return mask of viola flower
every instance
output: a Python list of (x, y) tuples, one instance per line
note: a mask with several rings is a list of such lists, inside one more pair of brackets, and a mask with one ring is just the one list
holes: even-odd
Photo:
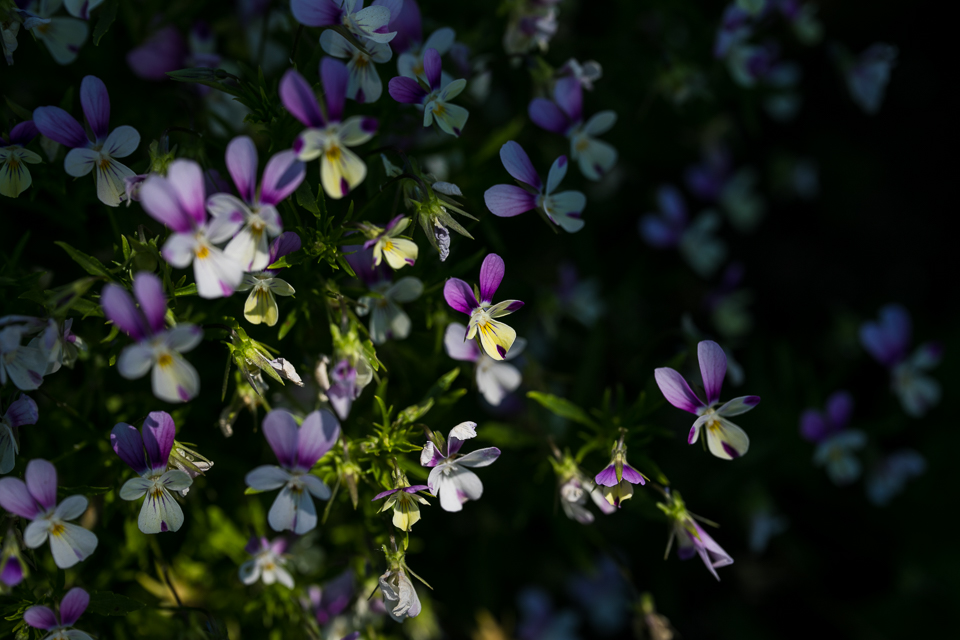
[(36, 549), (49, 539), (55, 564), (62, 569), (71, 567), (90, 556), (96, 549), (98, 541), (96, 535), (80, 526), (68, 522), (78, 518), (86, 511), (88, 504), (87, 498), (79, 495), (70, 496), (57, 505), (57, 472), (53, 464), (43, 459), (33, 459), (26, 465), (25, 482), (17, 478), (7, 477), (0, 479), (0, 505), (9, 512), (32, 521), (23, 532), (23, 539), (27, 548)]
[(855, 457), (854, 452), (863, 448), (867, 442), (867, 437), (864, 432), (852, 429), (847, 429), (831, 435), (819, 443), (813, 458), (815, 464), (819, 466), (826, 466), (827, 474), (834, 483), (839, 486), (850, 484), (858, 479), (861, 473), (861, 465), (859, 460)]
[(846, 427), (853, 409), (853, 398), (847, 391), (837, 391), (828, 398), (826, 406), (826, 412), (822, 414), (814, 409), (807, 409), (800, 417), (800, 433), (803, 438), (811, 442), (819, 443), (840, 432)]
[(666, 552), (668, 554), (675, 538), (678, 544), (678, 555), (682, 561), (691, 558), (695, 555), (699, 555), (708, 570), (719, 581), (716, 569), (732, 564), (734, 559), (717, 544), (695, 520), (700, 518), (687, 511), (679, 492), (667, 490), (667, 503), (657, 503), (657, 507), (669, 517), (672, 523), (672, 528)]
[(24, 20), (24, 28), (30, 31), (34, 37), (45, 45), (53, 58), (60, 65), (70, 64), (77, 58), (80, 48), (85, 41), (89, 32), (89, 28), (86, 22), (72, 17), (52, 16), (61, 7), (59, 2), (41, 2), (36, 0), (27, 3), (17, 2), (18, 5), (27, 5), (17, 11)]
[(379, 296), (363, 296), (359, 299), (357, 313), (362, 316), (370, 312), (370, 337), (374, 344), (380, 345), (391, 339), (402, 340), (409, 336), (412, 326), (409, 316), (400, 308), (399, 304), (410, 302), (419, 298), (423, 290), (423, 284), (418, 278), (406, 277), (394, 283), (387, 281), (374, 284), (370, 290)]
[(547, 50), (551, 39), (556, 34), (558, 27), (558, 10), (556, 6), (560, 0), (529, 0), (515, 3), (503, 39), (503, 45), (507, 55), (523, 55), (533, 49)]
[(379, 493), (370, 501), (375, 501), (388, 498), (378, 512), (383, 512), (389, 509), (393, 509), (392, 523), (398, 529), (408, 532), (412, 530), (412, 526), (421, 519), (419, 504), (429, 505), (428, 501), (416, 492), (428, 489), (428, 485), (410, 485), (405, 476), (402, 476), (397, 482), (396, 488)]
[(692, 165), (685, 170), (684, 176), (688, 189), (703, 201), (716, 201), (720, 196), (732, 172), (732, 162), (729, 150), (721, 145), (714, 145), (704, 149), (703, 158), (699, 164)]
[(353, 401), (358, 398), (364, 386), (358, 383), (359, 373), (357, 367), (351, 366), (348, 359), (344, 358), (337, 363), (330, 375), (330, 382), (324, 389), (331, 405), (341, 419), (345, 419), (349, 414)]
[[(237, 291), (250, 291), (244, 307), (244, 318), (253, 325), (263, 323), (269, 326), (274, 326), (280, 317), (275, 295), (292, 296), (296, 291), (285, 280), (275, 277), (279, 269), (264, 269), (256, 273), (247, 273)], [(295, 232), (285, 232), (276, 238), (271, 245), (267, 265), (273, 264), (283, 257), (301, 249), (300, 237)]]
[(384, 229), (367, 224), (363, 225), (363, 229), (369, 238), (364, 244), (363, 249), (373, 249), (373, 266), (379, 266), (384, 258), (392, 269), (397, 270), (405, 266), (414, 264), (418, 256), (418, 247), (412, 240), (398, 236), (410, 225), (411, 219), (400, 215), (392, 219)]
[(412, 573), (406, 565), (403, 551), (386, 552), (388, 564), (387, 571), (379, 577), (379, 586), (383, 596), (383, 604), (387, 612), (393, 620), (400, 622), (409, 617), (415, 617), (421, 612), (421, 604), (412, 582), (406, 572)]
[(18, 428), (25, 425), (35, 425), (39, 418), (38, 408), (35, 401), (27, 395), (22, 395), (12, 402), (0, 420), (0, 474), (7, 474), (15, 467), (15, 458), (19, 451), (19, 437)]
[(83, 339), (72, 332), (73, 318), (68, 318), (58, 325), (51, 318), (50, 325), (43, 335), (33, 339), (30, 344), (33, 346), (44, 344), (40, 349), (48, 351), (48, 366), (44, 376), (58, 371), (62, 366), (73, 367), (81, 351), (86, 351), (87, 347)]
[(32, 121), (25, 121), (14, 126), (9, 132), (9, 140), (0, 135), (0, 194), (14, 199), (31, 186), (33, 178), (24, 163), (35, 164), (42, 162), (41, 156), (25, 147), (39, 132)]
[(97, 77), (88, 74), (81, 83), (80, 98), (87, 123), (94, 136), (94, 141), (89, 141), (82, 126), (63, 109), (53, 106), (41, 107), (34, 110), (34, 123), (41, 134), (72, 149), (64, 159), (64, 167), (67, 173), (74, 177), (81, 177), (95, 170), (98, 198), (106, 205), (116, 207), (124, 200), (126, 191), (125, 178), (135, 176), (134, 172), (125, 165), (114, 159), (128, 156), (136, 150), (140, 141), (140, 134), (133, 127), (125, 125), (109, 131), (110, 100), (105, 84)]
[(301, 598), (301, 604), (305, 610), (312, 613), (319, 625), (324, 626), (328, 624), (345, 610), (352, 599), (355, 589), (354, 583), (355, 579), (354, 573), (351, 569), (347, 569), (337, 577), (325, 583), (322, 587), (314, 585), (307, 588), (307, 598)]
[(185, 268), (192, 263), (199, 296), (205, 298), (229, 297), (242, 281), (244, 266), (215, 246), (232, 238), (246, 220), (240, 212), (208, 218), (205, 206), (205, 187), (203, 173), (198, 163), (178, 158), (169, 165), (167, 176), (151, 175), (140, 188), (141, 204), (150, 216), (169, 227), (174, 233), (167, 239), (162, 249), (163, 258), (176, 268)]
[(42, 605), (35, 605), (28, 608), (23, 615), (23, 619), (29, 626), (51, 632), (43, 640), (92, 640), (91, 636), (84, 632), (72, 627), (88, 607), (90, 598), (88, 593), (80, 587), (74, 587), (68, 591), (61, 601), (59, 608), (59, 619), (50, 608)]
[(174, 444), (176, 427), (172, 417), (164, 411), (156, 411), (148, 414), (142, 426), (142, 434), (130, 424), (118, 423), (113, 429), (110, 436), (111, 446), (124, 463), (141, 477), (128, 480), (118, 493), (123, 500), (132, 501), (146, 496), (141, 508), (138, 520), (138, 529), (147, 534), (179, 530), (184, 520), (183, 512), (171, 492), (184, 490), (192, 485), (192, 478), (185, 472), (179, 469), (168, 470), (168, 463)]
[(262, 578), (264, 584), (268, 585), (278, 582), (290, 589), (294, 588), (294, 579), (285, 568), (287, 561), (283, 555), (287, 547), (287, 542), (285, 538), (279, 537), (269, 542), (266, 537), (253, 537), (244, 549), (255, 557), (243, 563), (239, 570), (239, 575), (242, 582), (247, 585), (253, 584)]
[(393, 99), (403, 104), (413, 104), (424, 111), (423, 127), (429, 127), (436, 121), (437, 126), (445, 133), (458, 137), (467, 121), (469, 114), (468, 109), (448, 103), (461, 93), (466, 86), (466, 79), (460, 79), (444, 84), (441, 75), (442, 71), (440, 54), (434, 49), (426, 49), (423, 58), (424, 72), (429, 91), (416, 80), (403, 76), (394, 77), (388, 84), (388, 91)]
[(310, 474), (310, 470), (330, 449), (339, 437), (341, 427), (333, 414), (326, 410), (315, 411), (307, 415), (299, 429), (293, 416), (287, 411), (278, 409), (269, 412), (264, 419), (262, 427), (265, 436), (280, 463), (280, 467), (269, 465), (260, 466), (246, 475), (245, 481), (248, 487), (259, 492), (283, 488), (268, 513), (268, 522), (274, 531), (290, 530), (300, 536), (316, 527), (317, 521), (316, 509), (310, 495), (322, 500), (328, 500), (332, 492), (319, 477)]
[(703, 428), (706, 432), (707, 445), (714, 456), (729, 460), (745, 455), (749, 447), (749, 438), (741, 428), (731, 422), (727, 418), (747, 412), (759, 404), (760, 396), (742, 396), (729, 401), (718, 408), (713, 407), (719, 402), (720, 392), (727, 367), (727, 359), (721, 347), (715, 342), (707, 340), (698, 343), (698, 355), (707, 401), (703, 402), (691, 389), (682, 376), (672, 368), (659, 368), (655, 370), (655, 379), (661, 391), (671, 405), (699, 416), (689, 431), (688, 444), (695, 444)]
[(0, 552), (0, 591), (4, 591), (4, 587), (9, 588), (16, 586), (29, 574), (28, 567), (22, 556), (20, 546), (12, 525), (8, 530), (3, 542), (2, 552)]
[(871, 115), (877, 113), (883, 101), (890, 74), (898, 55), (897, 47), (883, 43), (876, 43), (867, 49), (851, 64), (846, 68), (846, 79), (852, 100), (867, 113)]
[(903, 491), (907, 481), (920, 476), (926, 471), (927, 463), (923, 456), (914, 450), (903, 449), (884, 457), (874, 468), (867, 478), (866, 483), (867, 496), (872, 503), (878, 506), (885, 506), (897, 495)]
[(369, 41), (365, 43), (366, 52), (360, 50), (340, 34), (328, 29), (321, 34), (320, 45), (326, 53), (336, 58), (345, 59), (349, 75), (346, 93), (346, 97), (361, 103), (372, 103), (377, 101), (382, 94), (382, 82), (374, 65), (388, 62), (392, 57), (393, 53), (389, 45)]
[(477, 500), (482, 496), (483, 486), (478, 476), (468, 469), (488, 466), (497, 460), (501, 451), (495, 447), (487, 447), (462, 456), (458, 453), (464, 441), (476, 436), (476, 422), (464, 422), (451, 429), (447, 443), (443, 443), (442, 436), (438, 437), (439, 445), (429, 440), (421, 452), (421, 465), (432, 469), (428, 477), (428, 486), (432, 494), (439, 497), (441, 507), (447, 512), (457, 512), (462, 510), (462, 505), (469, 500)]
[[(419, 35), (416, 41), (411, 42), (409, 47), (398, 56), (397, 65), (398, 75), (416, 80), (419, 79), (429, 83), (425, 70), (424, 57), (426, 51), (433, 49), (441, 56), (449, 52), (453, 46), (456, 36), (454, 30), (448, 27), (444, 27), (436, 30), (421, 44)], [(441, 83), (447, 85), (449, 81)]]
[(687, 207), (679, 190), (671, 185), (663, 185), (657, 191), (658, 212), (645, 214), (639, 221), (640, 234), (649, 245), (656, 248), (673, 248), (679, 245), (684, 232), (688, 225)]
[(296, 159), (294, 152), (289, 150), (274, 154), (267, 164), (258, 190), (256, 181), (258, 154), (253, 142), (248, 136), (239, 136), (232, 140), (226, 149), (226, 163), (241, 198), (225, 193), (215, 193), (206, 200), (207, 209), (214, 218), (226, 217), (233, 220), (238, 216), (243, 218), (243, 227), (225, 246), (224, 253), (241, 264), (246, 271), (261, 271), (269, 265), (269, 239), (281, 235), (283, 224), (276, 206), (300, 186), (305, 176), (305, 165)]
[(618, 508), (621, 506), (621, 502), (632, 497), (634, 484), (644, 485), (647, 478), (641, 473), (635, 469), (626, 462), (626, 448), (623, 435), (614, 445), (612, 451), (612, 458), (610, 464), (595, 476), (595, 484), (608, 488), (603, 490), (603, 494), (609, 504)]
[(463, 337), (467, 331), (467, 327), (459, 323), (452, 323), (447, 326), (444, 337), (444, 347), (449, 357), (461, 361), (476, 363), (475, 376), (477, 387), (484, 399), (492, 406), (499, 406), (507, 396), (518, 388), (522, 382), (522, 374), (517, 367), (506, 362), (520, 355), (526, 346), (526, 339), (517, 338), (509, 352), (501, 361), (495, 360), (482, 351), (475, 341), (465, 341)]
[(298, 159), (305, 162), (321, 157), (320, 168), (321, 182), (327, 195), (334, 199), (340, 199), (363, 181), (367, 172), (366, 164), (353, 152), (346, 148), (360, 145), (370, 140), (377, 129), (377, 119), (355, 115), (341, 122), (349, 81), (349, 72), (343, 63), (333, 58), (324, 58), (320, 64), (320, 73), (326, 101), (326, 116), (322, 113), (313, 89), (297, 71), (291, 69), (286, 72), (280, 82), (280, 97), (286, 109), (308, 128), (299, 134), (293, 146)]
[(48, 364), (48, 356), (42, 349), (35, 346), (21, 344), (23, 338), (37, 330), (32, 318), (21, 316), (8, 316), (0, 319), (0, 370), (0, 386), (5, 385), (9, 378), (18, 389), (25, 391), (37, 389), (42, 383)]
[(542, 212), (550, 221), (571, 233), (578, 231), (585, 225), (580, 216), (586, 203), (586, 196), (580, 191), (566, 191), (559, 193), (554, 193), (565, 175), (568, 167), (566, 156), (560, 156), (551, 167), (546, 185), (542, 183), (528, 156), (520, 145), (513, 141), (508, 141), (501, 147), (500, 156), (504, 166), (520, 185), (496, 185), (485, 192), (484, 197), (488, 209), (497, 217), (512, 217), (535, 208)]
[(139, 311), (129, 294), (121, 286), (111, 283), (105, 286), (101, 295), (101, 303), (105, 316), (121, 330), (135, 340), (136, 344), (125, 347), (117, 361), (119, 373), (127, 379), (138, 379), (152, 369), (152, 391), (157, 398), (170, 402), (187, 402), (198, 395), (200, 384), (199, 377), (194, 367), (183, 358), (181, 353), (194, 349), (202, 340), (203, 332), (197, 325), (183, 324), (165, 330), (166, 299), (160, 279), (151, 273), (139, 272), (134, 276), (133, 291), (140, 305)]
[(599, 180), (611, 170), (617, 161), (617, 152), (614, 146), (594, 138), (610, 130), (615, 125), (617, 116), (613, 111), (602, 111), (594, 115), (584, 123), (582, 107), (582, 84), (574, 77), (561, 77), (555, 83), (553, 101), (542, 98), (536, 98), (529, 103), (528, 110), (529, 117), (536, 125), (548, 131), (561, 134), (570, 139), (572, 159), (578, 162), (580, 169), (584, 176), (591, 180)]
[(549, 459), (557, 475), (561, 505), (567, 517), (582, 524), (590, 524), (595, 520), (594, 515), (585, 506), (588, 494), (594, 503), (604, 514), (608, 515), (616, 511), (616, 507), (609, 503), (590, 478), (580, 469), (575, 460), (569, 453), (562, 455), (555, 448), (554, 452), (555, 458)]
[(593, 83), (602, 77), (602, 66), (596, 60), (588, 60), (582, 64), (574, 58), (570, 58), (563, 66), (558, 69), (558, 74), (562, 76), (569, 76), (577, 80), (583, 88), (589, 91), (593, 90)]
[(396, 13), (400, 12), (398, 3), (387, 0), (374, 0), (371, 6), (363, 9), (363, 0), (292, 0), (290, 8), (295, 19), (304, 26), (319, 27), (327, 27), (342, 26), (354, 35), (365, 38), (377, 43), (389, 43), (396, 35), (395, 31), (388, 31), (388, 26), (392, 16), (391, 8), (396, 7)]
[(721, 23), (716, 35), (713, 54), (716, 59), (724, 59), (733, 48), (745, 42), (751, 36), (753, 31), (752, 14), (740, 6), (740, 3), (734, 2), (725, 8)]
[(517, 300), (508, 300), (492, 305), (492, 299), (502, 280), (505, 270), (504, 261), (496, 254), (488, 254), (481, 265), (479, 292), (473, 291), (467, 283), (457, 278), (451, 278), (446, 281), (444, 288), (444, 298), (453, 309), (471, 316), (464, 340), (476, 338), (486, 354), (495, 360), (504, 360), (516, 338), (516, 330), (494, 319), (513, 313), (525, 304)]

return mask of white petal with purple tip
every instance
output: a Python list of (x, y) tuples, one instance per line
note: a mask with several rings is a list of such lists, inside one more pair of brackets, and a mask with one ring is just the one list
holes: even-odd
[(499, 449), (495, 447), (488, 447), (471, 452), (456, 460), (456, 464), (473, 468), (478, 468), (488, 466), (497, 460), (501, 453)]
[(195, 368), (178, 353), (174, 352), (168, 352), (160, 356), (152, 371), (152, 390), (156, 397), (169, 402), (176, 403), (189, 401), (199, 393), (200, 383), (199, 376)]
[(168, 490), (164, 486), (154, 487), (147, 495), (142, 506), (138, 520), (138, 526), (143, 533), (151, 534), (169, 531), (175, 532), (180, 528), (184, 520), (183, 513), (179, 505)]
[(60, 523), (62, 530), (50, 533), (50, 544), (55, 563), (59, 568), (64, 569), (71, 567), (88, 557), (95, 551), (98, 541), (96, 535), (80, 526), (70, 523)]
[(753, 409), (759, 404), (760, 400), (759, 396), (744, 396), (730, 400), (717, 409), (717, 414), (721, 416), (733, 416), (745, 413)]
[(743, 456), (749, 449), (749, 437), (740, 427), (724, 419), (720, 419), (706, 428), (707, 445), (711, 453), (718, 458), (730, 460)]

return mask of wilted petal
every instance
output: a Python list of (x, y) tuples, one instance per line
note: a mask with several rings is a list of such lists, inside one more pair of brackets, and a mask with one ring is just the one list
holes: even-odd
[[(441, 453), (431, 441), (428, 441), (421, 451), (420, 462), (422, 466), (429, 467), (435, 467), (440, 463), (445, 460), (445, 456)], [(433, 488), (430, 489), (433, 493)]]

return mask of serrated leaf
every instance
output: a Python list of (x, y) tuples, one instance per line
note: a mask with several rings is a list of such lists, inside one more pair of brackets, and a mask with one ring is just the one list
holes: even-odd
[(527, 393), (527, 397), (536, 401), (554, 414), (590, 427), (596, 428), (596, 424), (583, 409), (565, 399), (549, 394), (533, 391)]
[(96, 26), (93, 32), (92, 40), (95, 46), (98, 46), (100, 41), (112, 25), (116, 18), (119, 2), (119, 0), (107, 0), (102, 9)]
[(54, 243), (64, 249), (72, 259), (76, 262), (88, 273), (92, 275), (112, 279), (110, 273), (102, 263), (97, 259), (84, 253), (61, 241), (57, 241)]
[(124, 616), (132, 612), (137, 611), (145, 607), (145, 604), (133, 599), (108, 591), (94, 591), (90, 593), (90, 599), (87, 611), (95, 614), (111, 616)]

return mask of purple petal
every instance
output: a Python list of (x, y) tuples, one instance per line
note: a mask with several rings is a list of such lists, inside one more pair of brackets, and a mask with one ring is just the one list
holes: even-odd
[(844, 427), (848, 422), (852, 413), (853, 407), (853, 398), (847, 391), (838, 391), (830, 396), (827, 401), (826, 414), (834, 429), (838, 430)]
[(391, 79), (388, 84), (388, 92), (393, 99), (398, 102), (408, 104), (421, 104), (427, 93), (415, 80), (403, 76), (399, 76)]
[(134, 293), (152, 332), (157, 333), (165, 328), (166, 299), (160, 279), (151, 272), (138, 272), (135, 276), (133, 286)]
[(276, 205), (285, 199), (299, 187), (305, 177), (305, 164), (297, 160), (295, 152), (288, 150), (276, 154), (270, 158), (264, 171), (261, 185), (260, 202), (265, 204)]
[(86, 609), (89, 603), (90, 598), (88, 593), (82, 588), (76, 587), (68, 591), (61, 602), (60, 609), (60, 614), (61, 624), (66, 627), (73, 626)]
[(597, 474), (594, 481), (599, 485), (612, 487), (618, 484), (617, 476), (616, 472), (615, 465), (611, 464)]
[(811, 442), (818, 443), (825, 439), (831, 432), (827, 424), (820, 413), (813, 409), (808, 409), (801, 415), (800, 422), (800, 433), (803, 438)]
[(257, 150), (251, 138), (247, 136), (238, 136), (229, 143), (225, 153), (226, 165), (242, 199), (248, 203), (252, 203), (255, 194), (258, 165), (258, 157)]
[(518, 186), (501, 184), (489, 188), (484, 194), (485, 205), (495, 215), (499, 217), (512, 217), (533, 209), (537, 206), (536, 196)]
[(325, 123), (320, 111), (318, 102), (312, 88), (302, 75), (291, 69), (286, 72), (281, 80), (279, 90), (280, 97), (284, 107), (302, 123), (309, 127), (318, 128), (323, 127)]
[(40, 133), (50, 139), (71, 148), (89, 147), (89, 141), (81, 125), (65, 111), (58, 107), (48, 106), (35, 109), (33, 113), (33, 120)]
[(164, 470), (167, 466), (170, 453), (173, 447), (176, 430), (175, 424), (172, 418), (167, 412), (157, 411), (149, 413), (142, 426), (143, 442), (149, 466), (155, 470)]
[(21, 582), (24, 574), (22, 565), (19, 559), (14, 556), (9, 556), (0, 571), (0, 581), (9, 587), (15, 586)]
[(910, 316), (906, 309), (900, 305), (892, 304), (882, 308), (880, 312), (880, 319), (878, 323), (868, 322), (861, 326), (860, 337), (863, 347), (882, 364), (889, 367), (901, 361), (906, 357), (911, 337), (912, 330)]
[(505, 269), (504, 261), (499, 255), (491, 253), (486, 256), (482, 264), (479, 278), (480, 298), (482, 302), (491, 302), (501, 282), (504, 275)]
[(705, 406), (703, 402), (696, 396), (682, 376), (672, 368), (656, 368), (655, 373), (655, 379), (663, 395), (671, 405), (696, 415), (698, 408)]
[[(196, 225), (200, 226), (205, 224), (207, 219), (206, 207), (205, 184), (202, 169), (196, 161), (179, 159), (171, 163), (168, 169), (167, 180), (175, 192), (181, 209), (189, 215)], [(143, 202), (143, 194), (141, 190), (141, 199)]]
[(143, 475), (148, 469), (144, 453), (143, 440), (140, 433), (134, 426), (124, 423), (118, 423), (112, 430), (110, 437), (111, 446), (120, 459), (139, 475)]
[(425, 75), (429, 86), (434, 90), (440, 87), (442, 67), (441, 57), (436, 49), (430, 48), (425, 51), (423, 55), (423, 66)]
[(715, 342), (707, 340), (698, 343), (698, 357), (708, 405), (718, 401), (720, 397), (720, 393), (727, 366), (727, 359), (721, 347)]
[(297, 462), (298, 452), (298, 441), (299, 437), (296, 421), (290, 413), (281, 409), (269, 411), (264, 419), (262, 426), (263, 432), (271, 448), (283, 468), (292, 469)]
[(340, 432), (340, 423), (333, 414), (326, 410), (311, 412), (304, 420), (299, 430), (297, 453), (297, 466), (305, 471), (312, 468), (322, 456), (326, 454), (336, 442)]
[(473, 291), (467, 283), (457, 278), (449, 278), (444, 285), (444, 297), (449, 306), (456, 310), (469, 315), (478, 305), (474, 295)]
[(30, 494), (24, 482), (17, 478), (5, 477), (0, 480), (0, 506), (9, 512), (30, 520), (34, 519), (43, 511)]
[(126, 57), (127, 64), (137, 76), (144, 79), (157, 81), (168, 79), (166, 72), (178, 70), (183, 67), (186, 53), (186, 44), (176, 27), (168, 26), (154, 33), (139, 47), (129, 52)]
[(53, 464), (43, 459), (34, 459), (28, 463), (25, 474), (25, 481), (27, 489), (32, 497), (46, 510), (53, 509), (56, 504), (57, 482), (57, 473)]
[(195, 227), (194, 219), (181, 207), (176, 189), (168, 179), (158, 174), (151, 174), (141, 185), (139, 195), (141, 204), (147, 213), (156, 220), (178, 233), (191, 233)]
[(26, 395), (22, 395), (9, 406), (4, 416), (4, 420), (12, 427), (17, 427), (25, 425), (32, 425), (37, 423), (39, 417), (37, 404), (32, 398)]
[(671, 226), (658, 216), (654, 214), (647, 214), (642, 217), (639, 222), (639, 230), (641, 235), (650, 246), (657, 248), (668, 248), (676, 246), (679, 242), (682, 231)]
[(512, 140), (505, 142), (500, 151), (500, 156), (504, 166), (512, 177), (533, 187), (538, 191), (542, 190), (542, 182), (527, 154), (519, 144)]
[(563, 111), (553, 102), (542, 98), (536, 98), (529, 103), (528, 110), (528, 114), (530, 118), (535, 124), (543, 129), (556, 133), (565, 134), (570, 125), (570, 123)]
[(301, 241), (298, 235), (294, 232), (284, 232), (273, 241), (270, 248), (269, 264), (272, 264), (282, 257), (299, 250), (301, 247)]
[(327, 108), (328, 121), (337, 122), (341, 120), (343, 112), (349, 80), (349, 72), (346, 66), (341, 60), (331, 57), (325, 57), (320, 64), (320, 74), (323, 86)]
[(628, 464), (624, 464), (622, 470), (622, 478), (632, 484), (637, 484), (644, 485), (645, 481), (644, 476)]
[(109, 133), (110, 102), (106, 87), (102, 80), (89, 74), (82, 80), (80, 92), (81, 105), (89, 125), (97, 141), (105, 140)]
[(416, 491), (421, 491), (428, 490), (428, 485), (413, 485), (402, 489), (405, 493), (412, 494), (418, 492)]
[(554, 89), (554, 100), (570, 121), (577, 122), (582, 119), (582, 86), (579, 80), (573, 77), (563, 77), (556, 81)]
[(401, 489), (391, 489), (393, 490), (388, 490), (380, 493), (375, 496), (371, 501), (376, 501), (384, 498), (395, 493)]
[(129, 293), (120, 286), (109, 282), (103, 289), (101, 294), (100, 303), (106, 317), (111, 321), (122, 331), (138, 341), (142, 340), (149, 334), (142, 314), (136, 307)]
[(664, 185), (658, 189), (657, 195), (657, 199), (660, 210), (666, 219), (678, 226), (684, 225), (687, 220), (687, 215), (686, 206), (679, 190), (675, 187), (671, 185)]
[(339, 23), (343, 12), (338, 3), (328, 0), (291, 0), (290, 7), (292, 13), (297, 21), (304, 25), (314, 27), (335, 25)]
[(17, 145), (26, 145), (35, 137), (40, 133), (32, 120), (28, 120), (15, 125), (10, 131), (10, 143)]
[[(391, 9), (391, 20), (388, 26), (391, 31), (396, 31), (396, 36), (389, 44), (398, 55), (423, 42), (421, 13), (415, 0), (405, 0), (399, 13), (394, 13)], [(375, 0), (374, 5), (381, 4), (379, 0)]]
[(29, 608), (24, 612), (23, 617), (24, 621), (31, 627), (47, 630), (55, 629), (59, 624), (54, 613), (50, 608), (41, 605), (37, 605)]

